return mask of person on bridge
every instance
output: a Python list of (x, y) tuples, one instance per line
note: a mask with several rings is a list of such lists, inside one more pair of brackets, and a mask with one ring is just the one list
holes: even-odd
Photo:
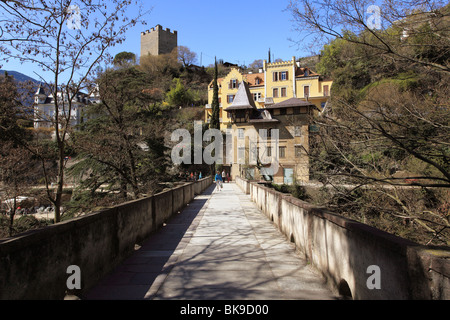
[(214, 178), (217, 188), (218, 192), (219, 190), (220, 192), (223, 187), (222, 185), (223, 181), (222, 177), (219, 171), (218, 170), (216, 175), (215, 176), (215, 180)]

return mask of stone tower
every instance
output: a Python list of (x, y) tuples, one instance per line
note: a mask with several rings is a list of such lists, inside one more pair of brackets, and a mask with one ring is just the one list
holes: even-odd
[(148, 55), (146, 54), (157, 55), (166, 54), (172, 52), (172, 50), (176, 48), (178, 44), (177, 37), (177, 31), (171, 32), (169, 28), (164, 30), (162, 26), (158, 24), (153, 28), (145, 32), (141, 32), (141, 57)]

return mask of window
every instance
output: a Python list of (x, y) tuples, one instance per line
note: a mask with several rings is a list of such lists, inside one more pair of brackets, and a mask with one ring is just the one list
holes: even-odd
[(238, 150), (238, 163), (242, 164), (245, 163), (245, 147), (239, 147)]
[(301, 137), (302, 133), (301, 135), (301, 126), (295, 126), (294, 129), (294, 136), (297, 137)]
[(229, 88), (229, 89), (233, 89), (238, 88), (238, 80), (236, 79), (232, 79), (231, 81), (230, 79)]
[(261, 99), (261, 93), (260, 92), (258, 93), (253, 93), (254, 102), (255, 101), (259, 101), (257, 100)]
[(295, 157), (297, 158), (301, 157), (303, 148), (301, 145), (296, 145), (295, 148)]
[(286, 97), (287, 95), (287, 88), (281, 88), (281, 97)]
[(273, 72), (273, 81), (278, 81), (278, 72)]
[(323, 88), (323, 92), (324, 96), (329, 96), (329, 87), (328, 85), (324, 85)]
[(274, 88), (273, 91), (273, 96), (274, 98), (278, 98), (278, 88)]
[(286, 158), (286, 147), (279, 147), (279, 158)]
[(279, 81), (284, 81), (289, 80), (289, 72), (287, 71), (283, 71), (281, 72), (273, 72), (273, 80), (274, 82)]
[(227, 95), (227, 103), (232, 103), (234, 100), (235, 95)]
[(240, 139), (244, 139), (244, 129), (238, 129), (238, 138)]
[(235, 115), (235, 122), (238, 123), (242, 123), (246, 122), (246, 114), (244, 110), (236, 110)]
[(271, 128), (269, 129), (262, 129), (258, 132), (260, 132), (260, 135), (261, 139), (270, 139), (272, 136), (273, 131), (272, 131), (273, 129)]
[(287, 112), (286, 108), (281, 108), (280, 111), (280, 115), (286, 115), (287, 113)]
[(255, 84), (258, 85), (261, 83), (261, 79), (257, 77), (255, 80)]
[(304, 86), (304, 97), (307, 98), (309, 97), (309, 86)]
[(266, 149), (267, 158), (268, 157), (272, 157), (272, 147), (270, 146), (269, 145)]
[(269, 134), (269, 130), (265, 129), (261, 129), (259, 130), (260, 138), (264, 140), (267, 139), (270, 133)]

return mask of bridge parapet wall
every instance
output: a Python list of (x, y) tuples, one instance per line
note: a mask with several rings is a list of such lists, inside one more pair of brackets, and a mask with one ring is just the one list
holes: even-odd
[[(254, 182), (249, 182), (237, 177), (236, 183), (251, 199), (291, 242), (295, 243), (300, 254), (309, 261), (326, 277), (333, 288), (342, 294), (350, 294), (353, 299), (401, 300), (405, 299), (426, 300), (430, 299), (443, 300), (450, 300), (450, 250), (444, 247), (434, 248), (426, 247), (358, 222), (339, 216), (328, 211)], [(380, 289), (371, 287), (374, 272), (371, 266), (379, 268)]]
[(117, 266), (135, 250), (135, 245), (140, 243), (147, 238), (153, 232), (160, 228), (162, 224), (193, 200), (196, 194), (200, 194), (212, 184), (212, 177), (208, 177), (201, 180), (183, 185), (155, 195), (150, 197), (130, 202), (45, 228), (25, 233), (9, 239), (0, 240), (0, 300), (12, 300), (31, 299), (35, 300), (52, 299), (63, 299), (67, 290), (67, 279), (71, 276), (67, 272), (68, 267), (74, 265), (79, 266), (81, 273), (81, 290), (75, 293), (80, 294), (88, 290)]

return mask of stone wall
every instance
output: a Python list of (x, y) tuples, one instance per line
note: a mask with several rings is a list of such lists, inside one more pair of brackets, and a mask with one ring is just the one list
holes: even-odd
[(150, 197), (127, 203), (42, 229), (25, 233), (9, 239), (0, 240), (0, 299), (16, 300), (21, 299), (63, 299), (67, 289), (66, 281), (71, 276), (67, 272), (67, 268), (72, 265), (80, 266), (81, 272), (81, 284), (82, 290), (88, 290), (118, 265), (134, 251), (135, 245), (140, 243), (161, 227), (163, 223), (193, 200), (196, 194), (200, 194), (212, 184), (212, 178), (208, 177), (198, 181), (186, 184)]
[[(350, 295), (354, 299), (377, 299), (382, 300), (423, 299), (450, 300), (450, 250), (444, 247), (436, 248), (425, 247), (361, 223), (337, 215), (257, 183), (236, 178), (237, 185), (250, 196), (252, 200), (289, 240), (295, 244), (300, 254), (316, 267), (328, 280), (332, 288), (344, 295)], [(374, 282), (376, 273), (380, 276), (380, 288), (369, 288)], [(379, 268), (379, 272), (374, 270), (372, 266)]]

